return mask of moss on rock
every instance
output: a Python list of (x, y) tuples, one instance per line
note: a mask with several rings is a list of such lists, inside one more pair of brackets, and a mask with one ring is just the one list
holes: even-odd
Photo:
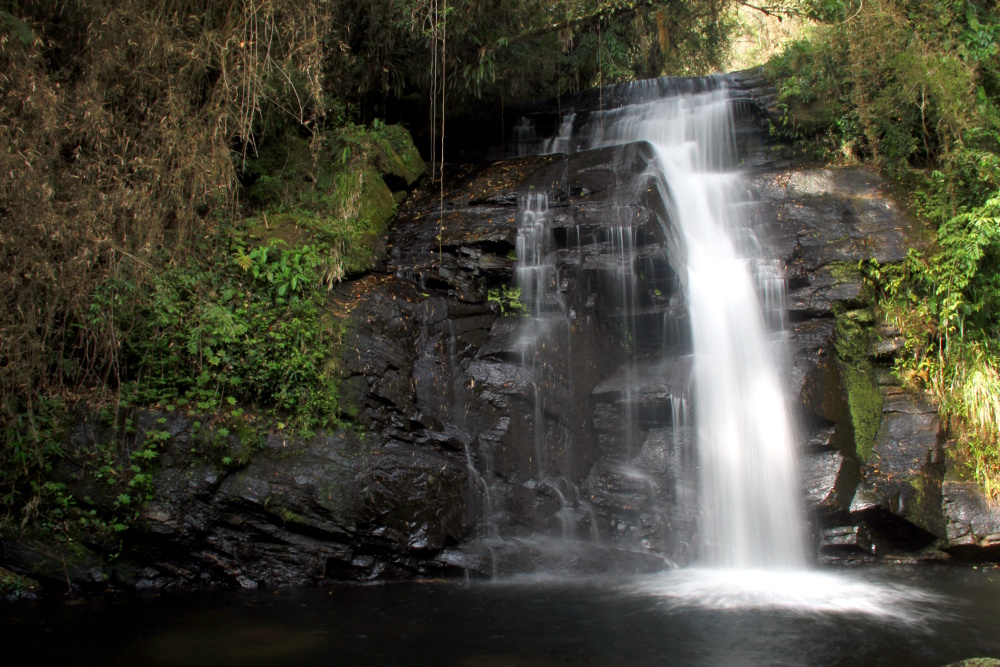
[(826, 266), (837, 285), (848, 283), (861, 283), (863, 276), (857, 262), (831, 262)]
[(397, 200), (381, 175), (390, 174), (410, 185), (426, 170), (425, 165), (405, 127), (379, 125), (371, 129), (349, 126), (310, 141), (291, 132), (261, 149), (259, 155), (248, 165), (246, 194), (250, 210), (248, 224), (263, 242), (277, 240), (292, 245), (321, 240), (334, 249), (334, 279), (360, 274), (375, 267), (383, 254), (381, 236), (394, 217)]
[(871, 454), (882, 416), (883, 399), (868, 354), (873, 334), (875, 318), (869, 309), (846, 310), (836, 309), (835, 348), (844, 391), (853, 426), (856, 452), (861, 461), (867, 461)]
[(426, 166), (415, 145), (409, 132), (403, 127), (398, 125), (384, 127), (383, 133), (385, 138), (384, 149), (384, 163), (381, 168), (384, 173), (390, 174), (403, 178), (407, 185), (412, 185), (426, 170)]
[(862, 363), (855, 364), (843, 363), (841, 369), (847, 401), (853, 424), (856, 450), (860, 461), (866, 461), (871, 456), (874, 442), (881, 420), (883, 401), (881, 394), (873, 379), (870, 364)]

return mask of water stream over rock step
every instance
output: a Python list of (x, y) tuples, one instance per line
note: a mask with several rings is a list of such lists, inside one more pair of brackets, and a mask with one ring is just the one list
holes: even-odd
[[(586, 283), (616, 316), (625, 361), (618, 373), (618, 404), (624, 460), (611, 471), (646, 487), (653, 521), (669, 521), (656, 506), (656, 480), (633, 461), (657, 446), (649, 441), (664, 436), (677, 463), (672, 497), (699, 525), (688, 546), (696, 563), (732, 568), (799, 568), (805, 566), (804, 539), (799, 510), (796, 441), (780, 376), (784, 277), (748, 213), (752, 205), (736, 167), (738, 160), (731, 99), (723, 83), (695, 92), (672, 88), (661, 80), (636, 84), (623, 91), (624, 103), (616, 109), (591, 113), (579, 130), (571, 131), (576, 114), (568, 113), (556, 138), (537, 142), (542, 151), (592, 150), (642, 145), (645, 166), (619, 178), (590, 224), (567, 226), (553, 191), (536, 191), (519, 198), (516, 276), (523, 303), (531, 314), (520, 323), (517, 344), (532, 388), (533, 474), (558, 495), (563, 537), (572, 532), (567, 523), (575, 508), (594, 515), (588, 501), (569, 503), (554, 481), (558, 466), (546, 460), (545, 441), (554, 437), (561, 443), (547, 455), (572, 458), (573, 434), (568, 428), (553, 433), (544, 416), (545, 404), (573, 394), (572, 329), (576, 318), (566, 274), (589, 271)], [(526, 153), (524, 123), (519, 123), (515, 138)], [(656, 387), (666, 400), (649, 400), (648, 388)], [(679, 418), (681, 410), (695, 412), (693, 424)], [(623, 148), (611, 162), (630, 159)], [(603, 256), (585, 247), (604, 244)]]

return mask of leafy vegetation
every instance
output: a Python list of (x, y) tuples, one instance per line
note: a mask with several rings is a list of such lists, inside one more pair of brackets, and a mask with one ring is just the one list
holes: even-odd
[(974, 474), (992, 495), (1000, 494), (1000, 460), (997, 420), (1000, 415), (998, 335), (1000, 320), (1000, 98), (1000, 15), (986, 3), (964, 0), (879, 0), (847, 4), (838, 21), (817, 27), (808, 39), (795, 43), (769, 66), (770, 74), (781, 83), (780, 102), (786, 113), (783, 131), (799, 139), (826, 159), (872, 164), (894, 179), (909, 196), (910, 209), (937, 232), (935, 247), (925, 252), (913, 251), (899, 267), (866, 266), (869, 279), (878, 290), (886, 318), (907, 336), (906, 353), (898, 362), (898, 373), (916, 388), (930, 390), (966, 451)]
[[(446, 115), (482, 103), (501, 105), (636, 77), (700, 71), (719, 65), (733, 22), (729, 4), (709, 0), (583, 0), (447, 3), (443, 0), (235, 0), (226, 4), (203, 0), (5, 0), (0, 11), (0, 270), (0, 496), (6, 529), (90, 506), (53, 478), (71, 453), (63, 449), (78, 404), (111, 409), (142, 404), (228, 415), (269, 413), (305, 429), (336, 426), (340, 419), (335, 358), (340, 326), (324, 304), (332, 284), (377, 265), (379, 238), (397, 203), (380, 174), (411, 184), (424, 165), (402, 127), (384, 125), (378, 117), (394, 117), (430, 131), (433, 158)], [(111, 477), (134, 481), (132, 455), (116, 454), (122, 472)], [(132, 504), (144, 494), (118, 489)], [(105, 464), (87, 459), (88, 471)]]
[(487, 295), (488, 301), (492, 309), (498, 314), (502, 316), (524, 316), (530, 314), (528, 306), (524, 302), (522, 295), (522, 291), (520, 287), (508, 288), (505, 284), (499, 287), (490, 289)]
[[(118, 530), (128, 524), (145, 496), (146, 466), (155, 460), (155, 449), (110, 453), (67, 451), (65, 444), (81, 400), (94, 408), (144, 404), (233, 415), (245, 409), (272, 412), (304, 429), (338, 424), (336, 353), (340, 326), (324, 308), (329, 287), (346, 275), (372, 268), (378, 237), (396, 204), (379, 173), (392, 173), (410, 183), (424, 168), (404, 129), (381, 125), (357, 126), (346, 117), (343, 100), (324, 91), (324, 38), (332, 29), (326, 3), (236, 2), (223, 7), (203, 0), (51, 3), (30, 1), (6, 3), (0, 15), (0, 164), (6, 177), (0, 185), (0, 482), (1, 528), (36, 525), (55, 534), (65, 534), (68, 514)], [(69, 456), (93, 477), (116, 483), (114, 512), (102, 515), (57, 476)]]

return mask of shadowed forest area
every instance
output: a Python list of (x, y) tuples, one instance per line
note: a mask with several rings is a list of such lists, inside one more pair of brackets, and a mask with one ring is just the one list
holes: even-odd
[(863, 266), (881, 313), (907, 340), (896, 370), (910, 387), (931, 393), (966, 451), (976, 478), (994, 496), (1000, 491), (1000, 6), (992, 0), (784, 0), (763, 4), (715, 0), (581, 0), (448, 3), (444, 0), (227, 0), (3, 0), (0, 5), (0, 512), (3, 533), (35, 529), (69, 541), (82, 529), (113, 545), (135, 517), (147, 491), (157, 438), (150, 435), (140, 452), (90, 451), (76, 463), (104, 482), (116, 510), (106, 516), (49, 474), (67, 456), (66, 438), (78, 408), (115, 414), (127, 406), (149, 405), (210, 415), (219, 428), (252, 434), (276, 428), (308, 433), (350, 423), (352, 409), (339, 401), (337, 351), (342, 322), (328, 300), (331, 286), (379, 266), (380, 237), (399, 203), (421, 176), (426, 187), (447, 168), (449, 122), (475, 111), (565, 95), (596, 86), (664, 75), (694, 75), (759, 64), (778, 90), (781, 119), (771, 131), (806, 159), (871, 166), (892, 179), (935, 241), (897, 266)]

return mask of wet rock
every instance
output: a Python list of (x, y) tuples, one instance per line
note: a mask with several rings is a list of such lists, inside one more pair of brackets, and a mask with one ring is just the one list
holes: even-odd
[(947, 523), (947, 531), (948, 551), (956, 556), (981, 559), (991, 559), (1000, 556), (1000, 505), (995, 501), (987, 497), (976, 482), (952, 479), (950, 475), (944, 479), (942, 490), (944, 512)]
[(464, 463), (433, 451), (391, 441), (370, 454), (360, 481), (363, 504), (360, 520), (364, 525), (362, 532), (376, 545), (397, 552), (436, 552), (463, 537), (468, 529), (465, 494), (467, 483)]
[(691, 474), (693, 467), (694, 437), (693, 429), (689, 426), (676, 424), (669, 427), (650, 429), (634, 462), (640, 470), (672, 480), (682, 479)]
[(877, 553), (881, 550), (876, 540), (865, 525), (844, 525), (827, 528), (821, 531), (818, 549), (819, 558), (824, 562), (854, 562), (872, 560)]
[(827, 265), (805, 275), (802, 280), (805, 284), (789, 291), (787, 301), (790, 319), (800, 321), (811, 318), (832, 316), (835, 303), (856, 304), (861, 294), (862, 284), (860, 273), (845, 267), (836, 267), (836, 271)]
[(939, 439), (939, 422), (936, 409), (931, 405), (894, 387), (881, 387), (884, 399), (882, 422), (877, 433), (872, 455), (863, 469), (863, 479), (851, 504), (852, 513), (869, 512), (876, 509), (905, 520), (929, 534), (942, 539), (946, 538), (945, 521), (942, 513), (941, 484), (944, 474), (943, 453)]
[(479, 350), (478, 356), (482, 358), (520, 362), (523, 355), (523, 346), (520, 342), (520, 318), (514, 317), (497, 318), (493, 324), (487, 340)]
[(806, 169), (792, 171), (784, 181), (784, 189), (774, 187), (767, 193), (774, 204), (778, 223), (782, 228), (794, 228), (799, 254), (797, 261), (804, 269), (811, 271), (836, 262), (855, 262), (873, 258), (881, 262), (894, 262), (902, 260), (916, 235), (914, 221), (887, 196), (885, 183), (870, 171), (856, 168)]
[(802, 472), (802, 481), (806, 499), (807, 507), (816, 510), (832, 511), (845, 508), (846, 503), (837, 490), (837, 483), (844, 465), (844, 458), (842, 454), (834, 450), (811, 453), (805, 456), (801, 464)]
[(595, 400), (603, 402), (635, 401), (640, 402), (669, 401), (671, 397), (683, 397), (689, 393), (693, 360), (691, 356), (648, 359), (638, 359), (633, 363), (619, 369), (612, 375), (598, 384), (591, 393)]

